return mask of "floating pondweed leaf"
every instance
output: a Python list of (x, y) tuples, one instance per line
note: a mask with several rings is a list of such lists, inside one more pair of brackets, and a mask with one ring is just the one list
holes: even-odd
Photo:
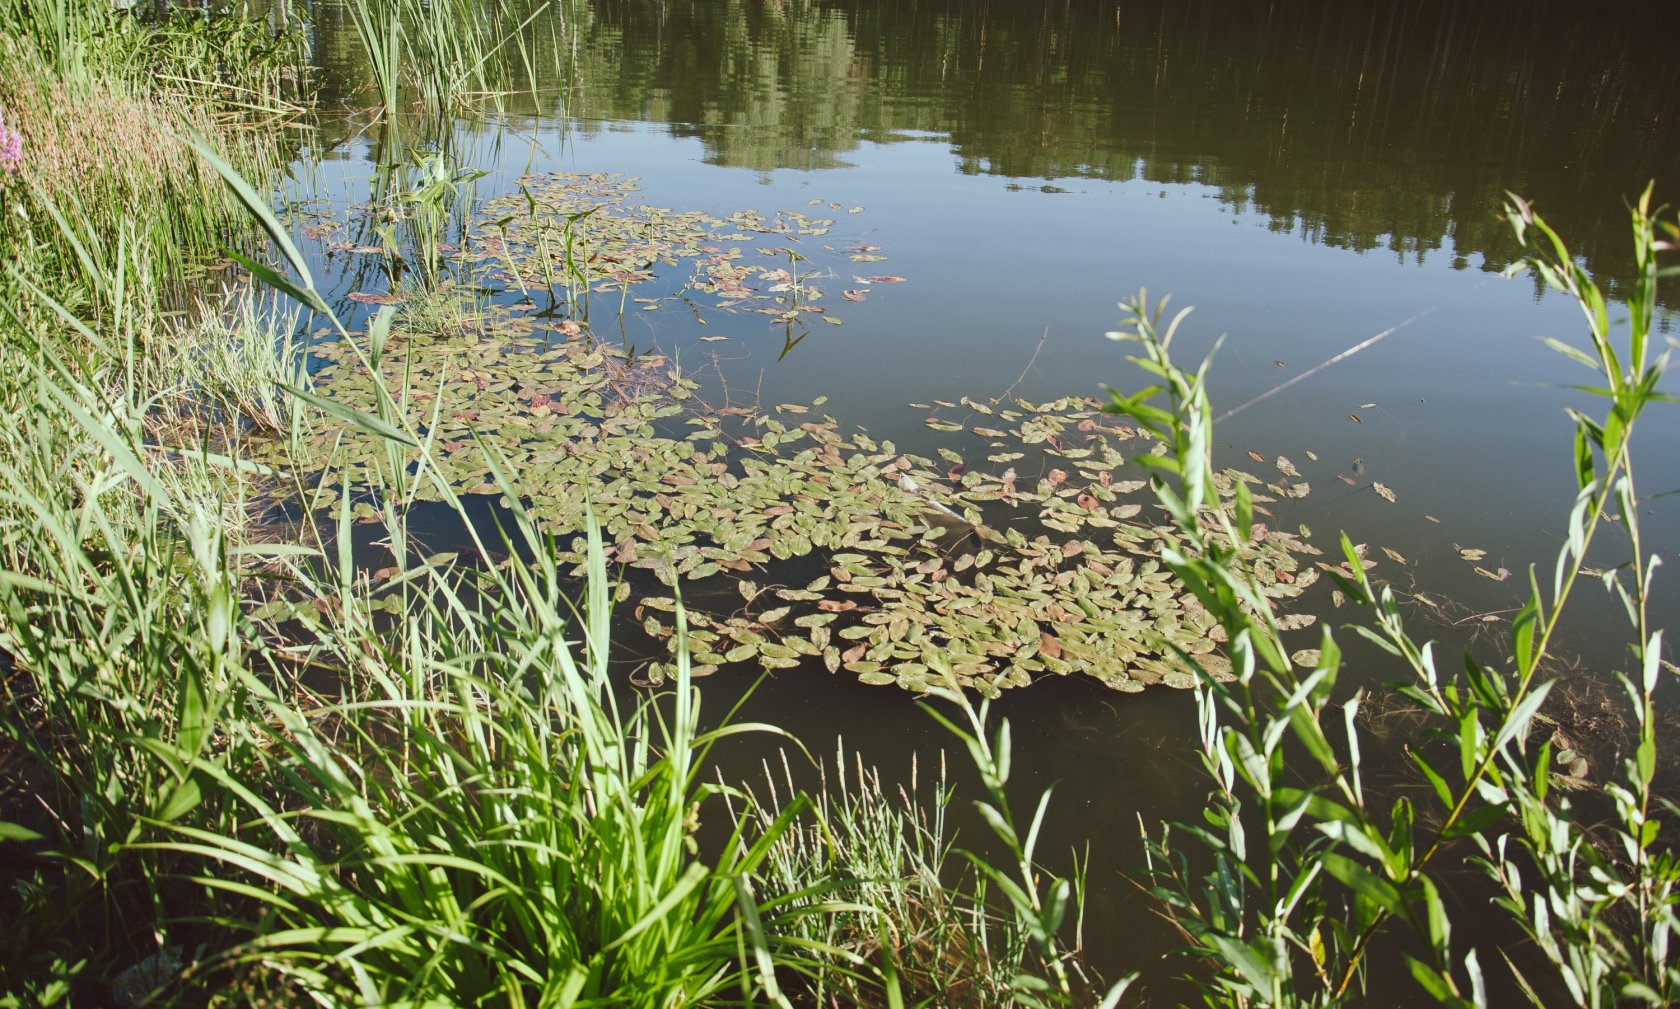
[(1396, 502), (1396, 496), (1393, 491), (1381, 482), (1373, 482), (1372, 487), (1375, 492), (1390, 503)]
[(1485, 558), (1487, 551), (1482, 549), (1468, 548), (1459, 547), (1455, 543), (1454, 545), (1462, 559), (1468, 562), (1476, 562)]

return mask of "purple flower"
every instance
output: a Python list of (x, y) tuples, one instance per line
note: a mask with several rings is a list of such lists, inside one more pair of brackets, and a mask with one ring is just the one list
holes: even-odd
[(4, 113), (0, 112), (0, 171), (15, 173), (19, 171), (22, 161), (22, 136), (20, 132), (9, 128), (5, 125)]

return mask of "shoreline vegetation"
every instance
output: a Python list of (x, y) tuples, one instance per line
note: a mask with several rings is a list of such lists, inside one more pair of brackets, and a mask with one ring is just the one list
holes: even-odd
[[(1089, 861), (1039, 847), (1051, 792), (1027, 815), (1010, 801), (1011, 737), (999, 693), (1034, 676), (1084, 672), (1122, 690), (1159, 682), (1195, 690), (1209, 802), (1205, 823), (1145, 826), (1138, 879), (1185, 938), (1182, 972), (1210, 1006), (1356, 1005), (1375, 951), (1401, 951), (1422, 1000), (1469, 1007), (1517, 990), (1539, 1005), (1673, 1004), (1680, 978), (1667, 944), (1680, 921), (1667, 758), (1654, 696), (1667, 676), (1628, 444), (1669, 360), (1652, 326), (1657, 282), (1680, 231), (1647, 194), (1630, 211), (1637, 265), (1624, 331), (1560, 238), (1518, 198), (1508, 220), (1536, 277), (1581, 304), (1591, 345), (1554, 347), (1594, 372), (1605, 415), (1572, 414), (1579, 495), (1555, 572), (1536, 568), (1503, 665), (1442, 663), (1406, 631), (1392, 596), (1345, 537), (1334, 561), (1255, 514), (1307, 485), (1212, 469), (1207, 363), (1186, 370), (1170, 356), (1177, 317), (1140, 295), (1126, 307), (1143, 389), (1056, 404), (962, 403), (996, 418), (985, 467), (956, 451), (914, 460), (798, 403), (755, 412), (699, 409), (680, 370), (588, 343), (587, 311), (623, 313), (653, 257), (694, 266), (688, 293), (737, 310), (832, 320), (796, 240), (816, 219), (698, 221), (648, 207), (619, 218), (570, 199), (580, 187), (625, 198), (612, 179), (532, 180), (521, 213), (477, 214), (470, 170), (433, 151), (397, 165), (355, 243), (390, 265), (357, 325), (329, 305), (268, 197), (302, 140), (309, 57), (289, 8), (121, 11), (97, 0), (0, 0), (0, 841), (0, 1005), (1066, 1006), (1153, 1004), (1134, 976), (1097, 979), (1082, 956)], [(890, 791), (860, 753), (817, 757), (777, 726), (702, 717), (698, 676), (753, 660), (770, 670), (809, 661), (916, 692), (981, 786)], [(353, 0), (348, 10), (373, 67), (375, 116), (439, 112), (554, 83), (524, 33), (550, 30), (545, 7)], [(1628, 604), (1630, 758), (1588, 788), (1545, 708), (1559, 620), (1613, 533), (1627, 538), (1598, 576)], [(1370, 615), (1364, 633), (1409, 670), (1394, 690), (1424, 712), (1412, 799), (1380, 794), (1360, 779), (1359, 693), (1336, 688), (1342, 656), (1327, 626), (1312, 650), (1283, 643), (1312, 619), (1280, 608), (1323, 572)], [(502, 281), (565, 296), (559, 343), (464, 293), (443, 246), (469, 229)], [(1532, 947), (1503, 962), (1451, 927), (1443, 861), (1476, 864)], [(822, 765), (822, 785), (717, 779), (713, 746), (745, 734), (781, 743), (786, 760)], [(774, 261), (755, 266), (671, 239), (656, 254), (633, 244), (709, 228), (779, 233)], [(633, 687), (614, 655), (618, 605), (667, 652)], [(802, 588), (760, 588), (755, 564), (824, 555), (834, 565)], [(429, 554), (411, 520), (422, 503), (458, 518), (468, 547)], [(705, 613), (697, 580), (731, 579), (748, 618)], [(946, 821), (951, 802), (974, 808), (987, 836), (958, 848)], [(759, 516), (751, 527), (701, 526), (721, 506), (709, 482)], [(1017, 487), (1014, 460), (1053, 450), (1066, 468)], [(749, 268), (783, 289), (762, 305), (736, 297)], [(996, 531), (1007, 508), (1036, 512), (1045, 536)], [(353, 545), (371, 527), (389, 563), (372, 571)], [(570, 447), (540, 459), (513, 420)], [(469, 496), (497, 499), (495, 522), (476, 518)], [(1146, 479), (1114, 482), (1122, 451)]]

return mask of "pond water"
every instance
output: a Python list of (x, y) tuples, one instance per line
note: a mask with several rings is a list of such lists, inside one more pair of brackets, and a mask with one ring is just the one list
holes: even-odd
[[(1036, 402), (1141, 384), (1122, 347), (1103, 338), (1121, 319), (1116, 303), (1143, 288), (1194, 307), (1176, 347), (1193, 362), (1225, 334), (1213, 372), (1219, 463), (1251, 466), (1247, 453), (1292, 458), (1313, 492), (1275, 507), (1279, 525), (1308, 524), (1326, 549), (1338, 530), (1407, 558), (1376, 570), (1399, 587), (1453, 602), (1456, 617), (1429, 630), (1455, 649), (1473, 641), (1477, 615), (1516, 607), (1522, 579), (1489, 580), (1460, 558), (1459, 546), (1486, 550), (1486, 571), (1550, 565), (1573, 491), (1564, 408), (1585, 398), (1562, 387), (1586, 376), (1534, 338), (1582, 338), (1576, 307), (1498, 272), (1515, 252), (1499, 206), (1507, 189), (1529, 197), (1612, 292), (1631, 266), (1624, 202), (1655, 178), (1658, 198), (1680, 198), (1680, 71), (1654, 30), (1663, 5), (1629, 6), (1616, 17), (1559, 3), (1233, 4), (1057, 0), (892, 3), (795, 0), (602, 0), (564, 3), (529, 28), (543, 89), (505, 99), (496, 114), (370, 125), (367, 69), (350, 25), (323, 6), (310, 32), (332, 103), (353, 110), (320, 124), (288, 196), (335, 213), (366, 199), (376, 165), (404, 149), (443, 146), (454, 163), (481, 170), (476, 199), (518, 193), (517, 178), (557, 171), (633, 175), (649, 205), (724, 215), (747, 208), (833, 217), (833, 228), (803, 245), (836, 325), (755, 315), (594, 305), (595, 336), (680, 360), (713, 400), (807, 403), (821, 395), (839, 424), (925, 455), (965, 438), (929, 429), (929, 415), (973, 425), (979, 417), (934, 403), (1017, 395)], [(1191, 697), (1162, 688), (1124, 695), (1072, 677), (1012, 692), (999, 707), (1014, 723), (1022, 796), (1059, 780), (1050, 850), (1088, 847), (1092, 868), (1086, 944), (1107, 975), (1138, 968), (1162, 1001), (1177, 994), (1161, 955), (1177, 941), (1120, 875), (1139, 867), (1138, 821), (1194, 817), (1202, 804)], [(814, 668), (787, 669), (761, 685), (747, 713), (798, 731), (819, 754), (836, 733), (888, 770), (947, 743), (906, 694)], [(1620, 658), (1620, 623), (1608, 601), (1587, 592), (1569, 649), (1591, 671)], [(1649, 497), (1680, 485), (1680, 426), (1669, 409), (1647, 425), (1641, 482)], [(380, 278), (317, 242), (305, 244), (342, 307)], [(1676, 498), (1651, 500), (1647, 537), (1667, 559), (1680, 539)], [(1354, 674), (1374, 684), (1395, 671), (1355, 650)], [(1330, 621), (1345, 622), (1322, 586), (1307, 601)], [(752, 674), (726, 670), (707, 684), (726, 693)], [(1664, 333), (1675, 323), (1674, 289), (1665, 292)]]

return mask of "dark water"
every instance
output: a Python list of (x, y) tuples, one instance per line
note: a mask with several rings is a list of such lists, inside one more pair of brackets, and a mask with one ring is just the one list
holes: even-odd
[[(1663, 5), (1027, 2), (801, 2), (797, 0), (603, 0), (565, 3), (528, 30), (541, 90), (508, 98), (497, 115), (373, 128), (356, 112), (323, 123), (315, 149), (325, 159), (299, 175), (295, 194), (346, 204), (365, 199), (372, 166), (397, 148), (445, 142), (459, 162), (488, 171), (479, 196), (511, 191), (514, 177), (539, 170), (618, 171), (640, 177), (649, 203), (688, 210), (805, 209), (813, 198), (866, 209), (839, 219), (827, 243), (879, 245), (888, 259), (867, 269), (908, 278), (844, 309), (844, 328), (819, 326), (783, 358), (791, 333), (744, 316), (703, 328), (683, 316), (630, 314), (614, 338), (667, 351), (769, 404), (827, 396), (834, 417), (917, 452), (933, 444), (915, 402), (1015, 392), (1035, 401), (1139, 380), (1105, 333), (1119, 320), (1116, 302), (1143, 287), (1196, 306), (1178, 348), (1191, 361), (1228, 333), (1213, 373), (1215, 403), (1232, 409), (1385, 331), (1370, 347), (1220, 422), (1217, 452), (1233, 464), (1250, 451), (1293, 458), (1315, 490), (1279, 519), (1398, 550), (1411, 564), (1378, 568), (1399, 587), (1454, 601), (1455, 621), (1424, 625), (1448, 645), (1498, 654), (1471, 616), (1517, 606), (1520, 577), (1499, 583), (1476, 576), (1455, 547), (1485, 548), (1488, 569), (1549, 568), (1573, 491), (1564, 408), (1589, 402), (1561, 386), (1587, 378), (1534, 337), (1584, 338), (1575, 306), (1497, 273), (1516, 253), (1499, 209), (1506, 190), (1531, 198), (1608, 290), (1620, 290), (1632, 265), (1624, 202), (1654, 178), (1659, 198), (1680, 199), (1680, 84)], [(1014, 722), (1023, 797), (1059, 780), (1049, 851), (1089, 847), (1093, 874), (1086, 942), (1107, 974), (1140, 968), (1160, 1003), (1179, 995), (1160, 956), (1176, 942), (1120, 875), (1139, 866), (1138, 821), (1194, 817), (1202, 804), (1191, 698), (1163, 691), (1124, 696), (1072, 681), (1037, 685), (999, 706)], [(747, 713), (795, 729), (820, 753), (836, 733), (890, 770), (946, 743), (905, 695), (797, 669), (762, 685)], [(1673, 560), (1679, 498), (1655, 496), (1680, 484), (1680, 428), (1671, 407), (1650, 416), (1642, 458), (1648, 544)], [(357, 109), (369, 78), (353, 32), (323, 7), (313, 33), (331, 104)], [(1590, 589), (1564, 649), (1581, 657), (1583, 697), (1621, 655), (1617, 610)], [(1395, 671), (1354, 650), (1354, 675), (1374, 684)], [(1665, 291), (1664, 333), (1674, 332), (1674, 288)], [(1371, 492), (1373, 478), (1395, 489), (1392, 505)], [(1353, 619), (1317, 598), (1328, 621)], [(340, 295), (368, 281), (338, 277)]]

